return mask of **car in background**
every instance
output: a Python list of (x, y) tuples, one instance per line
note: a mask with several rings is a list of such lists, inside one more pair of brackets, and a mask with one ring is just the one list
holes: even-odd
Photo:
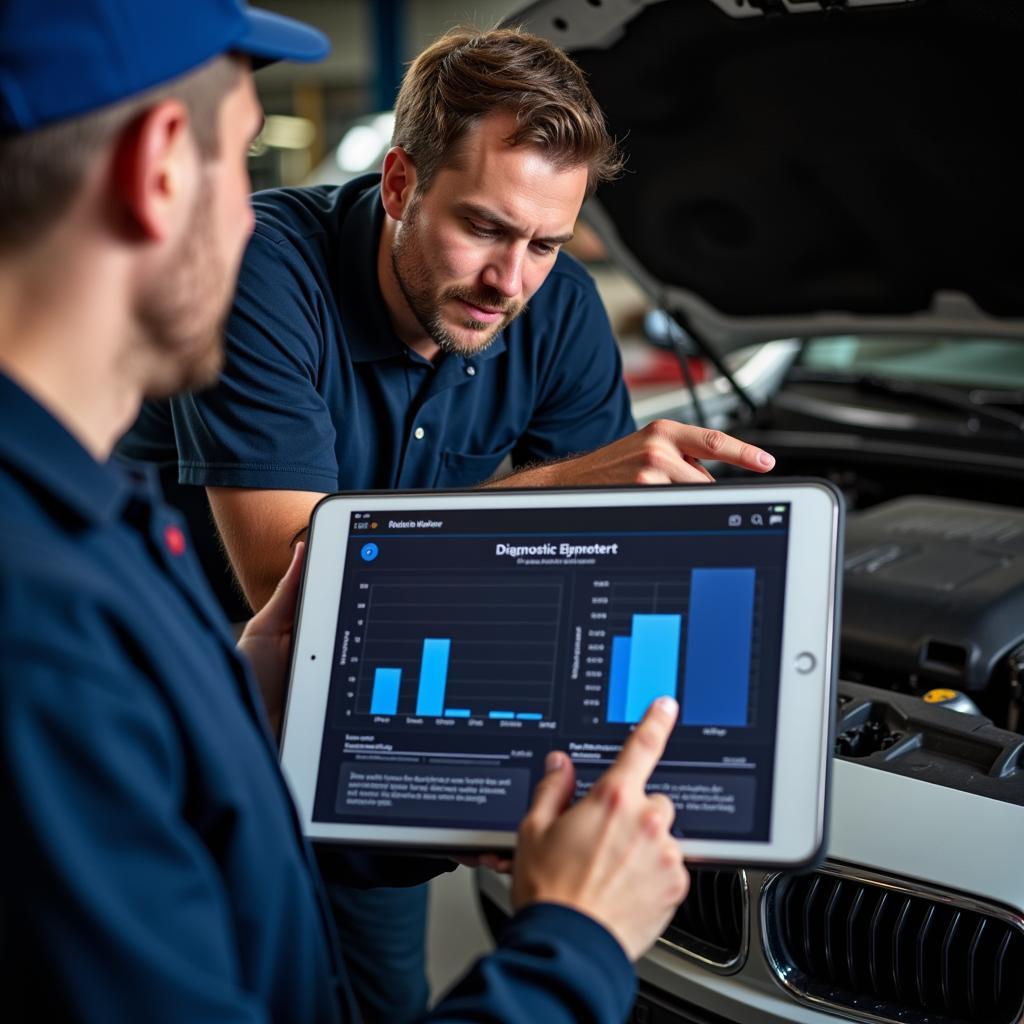
[[(694, 865), (690, 897), (639, 969), (641, 988), (633, 1020), (661, 1024), (825, 1024), (836, 1019), (884, 1024), (1011, 1024), (1024, 1019), (1024, 509), (1024, 198), (1016, 153), (1024, 9), (1010, 0), (543, 0), (516, 11), (509, 19), (564, 46), (582, 67), (630, 161), (624, 178), (599, 190), (584, 212), (614, 259), (677, 326), (686, 352), (695, 347), (716, 370), (707, 380), (637, 401), (640, 421), (667, 415), (726, 428), (776, 454), (778, 474), (828, 478), (841, 488), (848, 506), (835, 758), (827, 858), (804, 874)], [(509, 912), (505, 880), (481, 870), (477, 881), (485, 916), (497, 930)]]

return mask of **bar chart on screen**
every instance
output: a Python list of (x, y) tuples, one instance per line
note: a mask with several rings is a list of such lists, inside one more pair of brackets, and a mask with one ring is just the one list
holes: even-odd
[(690, 726), (741, 727), (751, 725), (756, 714), (756, 664), (760, 593), (754, 568), (695, 568), (682, 579), (670, 581), (611, 579), (593, 581), (586, 658), (591, 685), (584, 688), (604, 691), (604, 720), (609, 724), (636, 723), (653, 700), (664, 695), (675, 697), (681, 704), (680, 724)]
[(375, 716), (402, 716), (404, 720), (425, 719), (548, 723), (554, 719), (554, 687), (563, 590), (562, 580), (483, 582), (479, 578), (440, 580), (394, 579), (366, 584), (359, 632), (351, 638), (350, 649), (358, 649), (358, 654), (348, 657), (356, 686), (354, 713)]

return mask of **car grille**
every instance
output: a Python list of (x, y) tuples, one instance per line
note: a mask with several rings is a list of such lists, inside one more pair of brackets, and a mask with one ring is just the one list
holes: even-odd
[(662, 946), (726, 973), (739, 969), (745, 956), (747, 944), (747, 883), (743, 871), (705, 868), (690, 868), (690, 894), (677, 911), (660, 941)]
[(860, 875), (835, 867), (804, 875), (776, 876), (766, 884), (762, 902), (762, 919), (769, 962), (784, 986), (804, 1002), (841, 1009), (845, 1015), (872, 1021), (926, 1019), (932, 1024), (1013, 1024), (1024, 1010), (1024, 921), (1009, 912), (948, 893)]

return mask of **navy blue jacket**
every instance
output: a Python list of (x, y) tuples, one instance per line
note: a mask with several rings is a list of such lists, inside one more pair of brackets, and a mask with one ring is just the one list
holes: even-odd
[[(271, 1021), (332, 1022), (356, 1019), (311, 850), (302, 838), (249, 670), (235, 654), (232, 636), (202, 578), (176, 515), (159, 501), (145, 477), (95, 462), (61, 425), (13, 382), (0, 375), (0, 760), (0, 813), (4, 836), (0, 973), (6, 1019), (108, 1021)], [(633, 972), (620, 947), (603, 927), (566, 908), (541, 904), (516, 916), (496, 953), (482, 960), (430, 1018), (437, 1021), (608, 1022), (624, 1019), (633, 994)], [(334, 847), (331, 870), (350, 884), (415, 884), (439, 870), (420, 861), (355, 855)]]

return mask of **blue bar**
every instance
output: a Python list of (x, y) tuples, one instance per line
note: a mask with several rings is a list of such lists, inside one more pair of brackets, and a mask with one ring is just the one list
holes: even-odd
[(393, 715), (397, 713), (401, 673), (401, 669), (379, 667), (375, 670), (370, 713), (374, 715)]
[(515, 713), (511, 711), (492, 711), (487, 715), (491, 719), (511, 719), (515, 718)]
[(612, 640), (612, 648), (609, 675), (607, 721), (611, 723), (626, 723), (626, 710), (631, 640), (630, 636), (614, 636)]
[(416, 715), (438, 717), (442, 715), (451, 642), (450, 639), (426, 638), (423, 642), (419, 683), (417, 694)]
[(653, 700), (664, 695), (675, 697), (677, 688), (681, 622), (682, 617), (677, 614), (635, 614), (633, 618), (629, 658), (625, 718), (630, 723), (639, 721)]
[(543, 720), (543, 715), (539, 713), (517, 713), (516, 718), (520, 720), (535, 721)]
[(468, 709), (462, 709), (446, 708), (444, 711), (444, 717), (457, 718), (469, 718), (472, 712)]
[(691, 580), (682, 715), (683, 724), (690, 725), (747, 726), (755, 583), (755, 570), (751, 568), (733, 569), (694, 569)]

